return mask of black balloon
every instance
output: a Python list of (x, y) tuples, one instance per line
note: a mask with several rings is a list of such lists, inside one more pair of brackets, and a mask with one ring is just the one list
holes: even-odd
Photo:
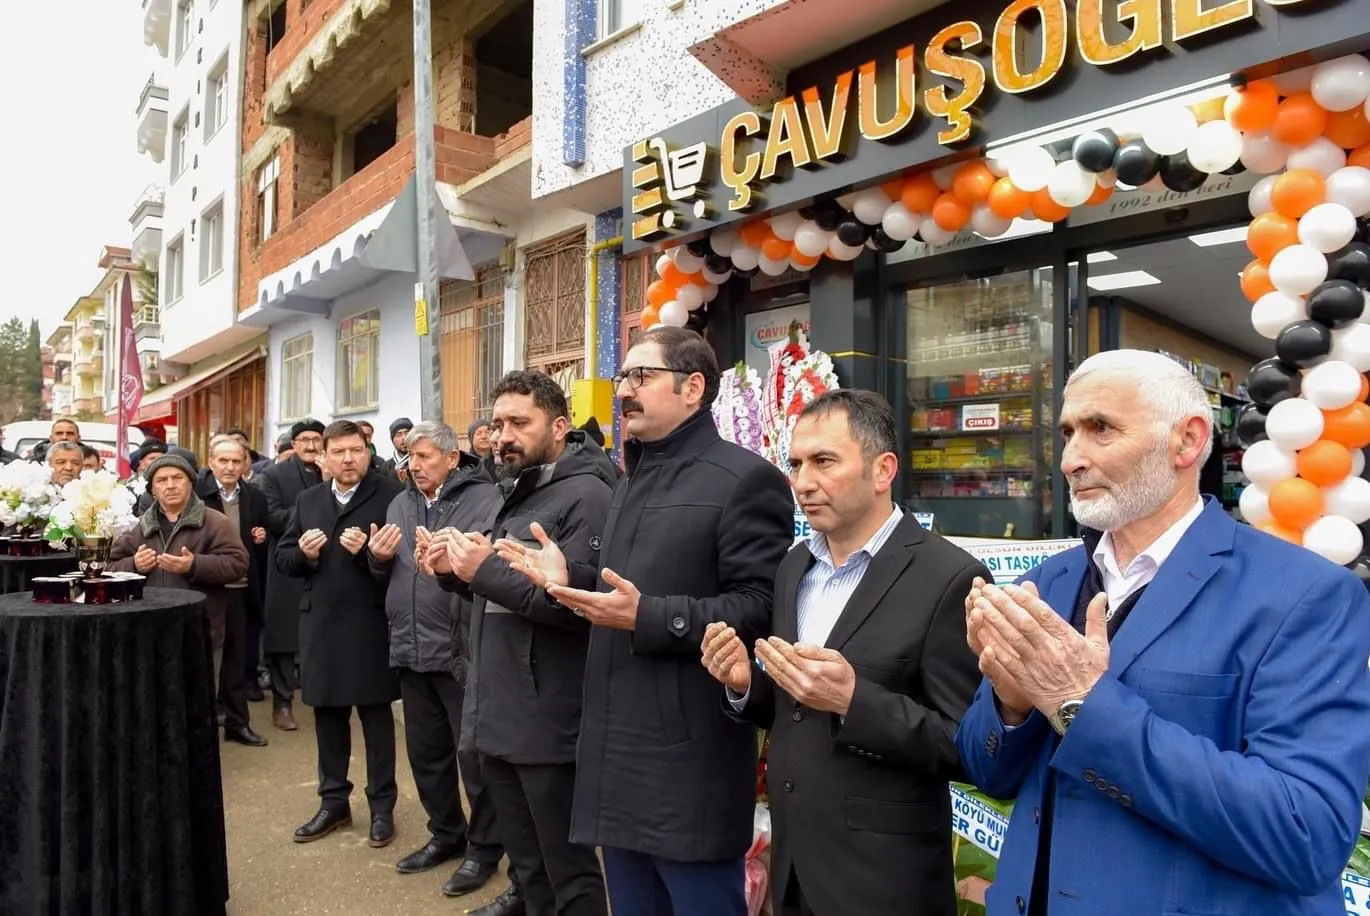
[(1200, 187), (1207, 178), (1207, 174), (1193, 167), (1190, 162), (1186, 153), (1182, 152), (1174, 155), (1163, 157), (1160, 166), (1160, 174), (1163, 184), (1170, 190), (1181, 193), (1193, 191)]
[(904, 242), (890, 237), (880, 226), (875, 226), (872, 231), (870, 242), (876, 250), (888, 253), (898, 251), (904, 246)]
[(1370, 218), (1361, 218), (1357, 220), (1357, 230), (1354, 237), (1355, 241), (1365, 242), (1370, 243)]
[(710, 320), (709, 308), (707, 304), (689, 312), (685, 328), (702, 334)]
[(1073, 143), (1071, 153), (1073, 159), (1083, 170), (1093, 173), (1103, 173), (1114, 166), (1114, 159), (1119, 147), (1119, 139), (1113, 131), (1106, 129), (1095, 131), (1088, 131), (1078, 136)]
[(1303, 320), (1287, 325), (1280, 333), (1276, 340), (1276, 353), (1280, 360), (1299, 369), (1309, 369), (1325, 361), (1330, 353), (1333, 340), (1331, 330), (1326, 326), (1313, 320)]
[(1221, 174), (1228, 176), (1234, 176), (1242, 174), (1247, 170), (1245, 165), (1239, 160), (1227, 169), (1223, 170)]
[(1250, 368), (1246, 380), (1246, 386), (1250, 397), (1257, 404), (1268, 408), (1285, 399), (1299, 396), (1301, 388), (1301, 375), (1297, 369), (1286, 364), (1277, 358), (1269, 358), (1257, 363)]
[(1348, 279), (1337, 279), (1324, 282), (1315, 288), (1308, 296), (1307, 303), (1309, 316), (1314, 321), (1331, 328), (1338, 328), (1354, 322), (1362, 315), (1365, 305), (1365, 298), (1361, 288)]
[(708, 238), (706, 237), (687, 242), (686, 246), (687, 250), (694, 255), (701, 258), (709, 256), (712, 250)]
[(844, 244), (851, 246), (863, 245), (871, 237), (872, 227), (866, 225), (852, 217), (847, 217), (836, 228), (836, 233), (839, 240)]
[(708, 271), (715, 274), (721, 274), (733, 269), (732, 261), (726, 257), (711, 253), (705, 260), (705, 266)]
[(1161, 164), (1161, 157), (1139, 140), (1130, 142), (1119, 148), (1114, 160), (1114, 166), (1118, 181), (1133, 187), (1139, 187), (1145, 184), (1158, 174)]
[(813, 220), (818, 226), (826, 231), (834, 231), (847, 215), (846, 211), (834, 200), (823, 200), (815, 204)]
[(1237, 440), (1243, 447), (1248, 448), (1258, 442), (1267, 439), (1266, 428), (1267, 415), (1264, 409), (1255, 403), (1245, 405), (1239, 412), (1236, 419), (1234, 429)]
[(734, 276), (746, 279), (754, 276), (759, 272), (759, 267), (755, 267), (748, 269), (743, 269), (735, 266), (732, 268)]
[(798, 212), (801, 217), (806, 220), (812, 220), (815, 215), (815, 208), (811, 206), (799, 208)]
[(1363, 288), (1370, 286), (1370, 243), (1353, 242), (1329, 256), (1328, 280), (1345, 279)]
[(1370, 557), (1363, 556), (1352, 562), (1349, 567), (1352, 572), (1368, 587), (1370, 587)]

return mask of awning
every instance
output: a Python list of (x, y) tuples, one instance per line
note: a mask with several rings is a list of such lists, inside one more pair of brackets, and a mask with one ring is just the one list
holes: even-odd
[(148, 422), (168, 416), (176, 400), (187, 396), (216, 381), (221, 377), (267, 356), (267, 349), (261, 345), (236, 356), (227, 358), (219, 363), (166, 385), (144, 396), (135, 419), (135, 423)]

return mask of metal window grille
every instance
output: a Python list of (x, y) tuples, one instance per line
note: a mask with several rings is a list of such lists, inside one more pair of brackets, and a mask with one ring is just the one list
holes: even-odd
[[(580, 230), (529, 249), (526, 259), (525, 365), (557, 376), (562, 382), (580, 378), (584, 369), (587, 249), (584, 231)], [(562, 385), (565, 390), (570, 391), (568, 383)]]
[(497, 264), (478, 268), (476, 279), (468, 281), (444, 280), (440, 286), (439, 297), (440, 311), (439, 342), (442, 371), (442, 407), (444, 421), (461, 435), (476, 418), (488, 416), (493, 406), (491, 394), (503, 375), (504, 291), (504, 272)]

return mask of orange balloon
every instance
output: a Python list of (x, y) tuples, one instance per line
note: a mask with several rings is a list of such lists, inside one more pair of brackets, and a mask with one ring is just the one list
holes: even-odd
[(1253, 260), (1243, 269), (1241, 277), (1241, 287), (1244, 295), (1253, 303), (1266, 293), (1276, 290), (1270, 279), (1267, 266), (1259, 260)]
[(901, 199), (904, 183), (902, 176), (888, 181), (881, 185), (881, 189), (891, 201), (897, 201)]
[(1248, 229), (1247, 244), (1249, 249), (1255, 257), (1267, 264), (1279, 251), (1298, 242), (1297, 221), (1277, 213), (1265, 213), (1252, 221)]
[(1188, 106), (1199, 124), (1203, 124), (1223, 118), (1226, 100), (1223, 95)]
[(704, 277), (702, 270), (687, 275), (688, 282), (701, 287), (706, 288), (712, 285), (708, 279)]
[(765, 220), (758, 220), (743, 225), (738, 230), (740, 236), (752, 248), (761, 248), (764, 242), (773, 235), (769, 225)]
[(647, 299), (651, 306), (659, 307), (675, 298), (676, 288), (662, 280), (656, 280), (651, 283), (647, 290)]
[(1340, 483), (1352, 473), (1353, 461), (1350, 450), (1342, 444), (1325, 439), (1318, 441), (1298, 452), (1297, 459), (1299, 477), (1321, 486), (1330, 486)]
[(1272, 521), (1261, 524), (1258, 529), (1297, 546), (1302, 546), (1302, 532), (1297, 529), (1293, 529), (1279, 524), (1276, 522)]
[(1318, 519), (1324, 512), (1324, 496), (1320, 488), (1311, 481), (1297, 477), (1281, 481), (1272, 487), (1269, 494), (1269, 508), (1274, 520), (1284, 526), (1301, 531)]
[(991, 190), (998, 179), (984, 162), (976, 161), (962, 166), (954, 175), (951, 191), (960, 201), (972, 207), (987, 200)]
[(1370, 395), (1370, 378), (1362, 373), (1360, 393), (1357, 398), (1357, 402), (1365, 402)]
[(640, 312), (640, 323), (642, 328), (646, 329), (656, 324), (660, 321), (658, 308), (652, 305), (648, 305)]
[(1370, 168), (1370, 142), (1352, 151), (1348, 156), (1347, 165)]
[(1324, 421), (1323, 439), (1339, 443), (1349, 449), (1355, 449), (1370, 446), (1370, 406), (1362, 402), (1356, 402), (1337, 410), (1323, 411)]
[(790, 256), (793, 247), (791, 242), (771, 236), (764, 241), (761, 246), (762, 253), (767, 257), (777, 261), (784, 260)]
[(1274, 121), (1278, 112), (1279, 100), (1277, 91), (1274, 86), (1263, 81), (1250, 83), (1243, 89), (1232, 92), (1224, 101), (1223, 113), (1228, 122), (1239, 131), (1248, 132), (1259, 132), (1268, 129)]
[(790, 259), (796, 266), (805, 267), (812, 267), (818, 264), (822, 259), (823, 255), (811, 256), (807, 256), (795, 249), (790, 255)]
[(1046, 222), (1055, 223), (1063, 220), (1070, 214), (1070, 209), (1059, 204), (1051, 197), (1048, 189), (1044, 187), (1032, 194), (1032, 211), (1036, 218)]
[(1114, 192), (1115, 188), (1096, 184), (1095, 189), (1086, 201), (1086, 206), (1095, 206), (1108, 200)]
[(1012, 219), (1023, 216), (1031, 205), (1031, 195), (1016, 187), (1008, 177), (1001, 177), (995, 182), (990, 191), (987, 200), (989, 208), (998, 216), (1005, 219)]
[(1308, 144), (1322, 135), (1328, 124), (1328, 113), (1315, 101), (1310, 93), (1296, 93), (1280, 102), (1276, 116), (1271, 126), (1271, 132), (1276, 139), (1290, 146), (1300, 147)]
[(905, 180), (903, 186), (900, 199), (911, 212), (925, 214), (930, 213), (936, 200), (943, 193), (928, 173), (921, 173)]
[(1275, 211), (1286, 217), (1297, 220), (1311, 209), (1324, 201), (1326, 194), (1325, 179), (1321, 173), (1308, 169), (1297, 169), (1285, 173), (1279, 176), (1272, 187), (1271, 201)]
[(1363, 106), (1357, 106), (1348, 111), (1338, 112), (1329, 112), (1327, 125), (1323, 134), (1338, 146), (1344, 149), (1351, 150), (1370, 143), (1370, 122), (1367, 118)]
[(671, 288), (676, 289), (690, 281), (688, 276), (673, 262), (666, 264), (662, 272), (661, 279)]
[(958, 231), (965, 227), (969, 221), (970, 215), (970, 208), (950, 192), (940, 194), (933, 204), (931, 211), (932, 218), (938, 226), (949, 232)]

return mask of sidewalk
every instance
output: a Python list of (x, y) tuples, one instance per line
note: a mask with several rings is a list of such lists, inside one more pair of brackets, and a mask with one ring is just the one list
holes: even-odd
[(229, 916), (298, 916), (333, 913), (342, 916), (387, 916), (391, 914), (457, 916), (494, 899), (507, 884), (502, 871), (480, 892), (457, 899), (445, 898), (439, 889), (459, 861), (419, 875), (400, 875), (393, 866), (399, 858), (427, 842), (426, 817), (420, 805), (406, 759), (402, 721), (397, 716), (397, 780), (396, 839), (387, 849), (371, 850), (366, 841), (369, 818), (365, 793), (364, 745), (359, 723), (353, 718), (352, 795), (353, 826), (309, 845), (293, 843), (292, 832), (317, 811), (315, 745), (311, 709), (297, 702), (294, 710), (300, 729), (290, 734), (271, 727), (269, 703), (252, 703), (253, 727), (271, 741), (267, 748), (249, 748), (230, 743), (223, 744), (222, 758), (231, 898), (228, 907)]

